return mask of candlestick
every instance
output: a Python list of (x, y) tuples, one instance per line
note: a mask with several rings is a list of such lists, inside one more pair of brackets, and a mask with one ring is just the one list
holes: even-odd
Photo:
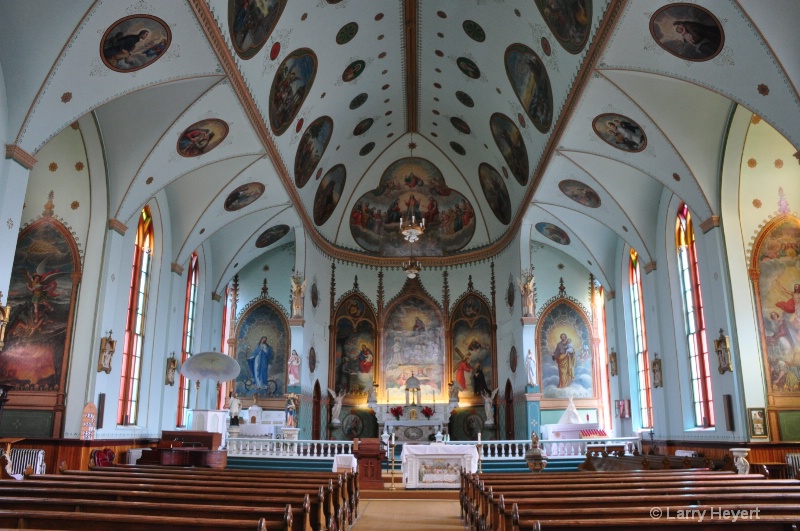
[(481, 440), (481, 434), (479, 431), (478, 436), (478, 442), (482, 441)]
[(392, 433), (392, 437), (391, 441), (393, 446), (395, 445), (395, 435), (396, 434)]

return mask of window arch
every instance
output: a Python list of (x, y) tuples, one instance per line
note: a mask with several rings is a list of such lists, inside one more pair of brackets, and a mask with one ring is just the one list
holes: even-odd
[(145, 206), (141, 213), (137, 228), (132, 268), (122, 361), (122, 369), (120, 379), (120, 392), (118, 405), (117, 424), (137, 424), (142, 366), (142, 354), (145, 330), (146, 305), (148, 301), (149, 281), (151, 276), (154, 233), (152, 218), (149, 208)]
[(642, 428), (653, 428), (653, 422), (649, 357), (647, 348), (646, 331), (642, 299), (641, 277), (638, 256), (635, 250), (630, 249), (629, 280), (631, 299), (631, 311), (633, 327), (634, 355), (636, 361), (637, 381), (637, 390)]
[(691, 376), (691, 385), (694, 425), (698, 427), (706, 427), (715, 425), (711, 380), (709, 366), (708, 346), (701, 294), (698, 264), (692, 220), (686, 204), (682, 203), (679, 207), (676, 222), (676, 246), (678, 262), (678, 273), (680, 284), (686, 338)]
[[(198, 273), (199, 269), (197, 252), (193, 252), (190, 258), (187, 274), (187, 281), (182, 341), (182, 365), (193, 354), (197, 297)], [(185, 425), (190, 405), (190, 389), (188, 379), (181, 375), (179, 386), (178, 407), (176, 425), (180, 427)]]

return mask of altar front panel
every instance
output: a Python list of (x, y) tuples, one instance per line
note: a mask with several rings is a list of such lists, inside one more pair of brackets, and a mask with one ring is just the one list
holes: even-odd
[(478, 454), (475, 445), (447, 445), (439, 443), (427, 445), (404, 445), (401, 456), (403, 479), (406, 489), (458, 489), (460, 485), (460, 474), (463, 469), (473, 473), (477, 472)]

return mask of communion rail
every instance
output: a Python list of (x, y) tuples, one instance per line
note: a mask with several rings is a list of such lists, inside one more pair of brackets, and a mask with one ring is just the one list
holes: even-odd
[[(352, 441), (315, 440), (291, 440), (271, 439), (263, 437), (252, 437), (248, 438), (229, 438), (227, 446), (228, 455), (232, 457), (252, 457), (332, 460), (336, 454), (352, 454)], [(585, 457), (588, 450), (598, 450), (602, 448), (622, 448), (626, 454), (633, 454), (635, 450), (641, 453), (641, 439), (637, 437), (541, 440), (540, 445), (548, 459)], [(531, 440), (517, 440), (481, 441), (481, 451), (483, 460), (509, 460), (524, 459), (526, 453), (531, 447)], [(447, 445), (468, 444), (476, 444), (475, 441), (448, 441)]]

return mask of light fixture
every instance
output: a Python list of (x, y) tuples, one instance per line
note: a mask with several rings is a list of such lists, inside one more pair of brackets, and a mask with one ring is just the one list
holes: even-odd
[(425, 231), (425, 221), (423, 217), (418, 225), (416, 221), (416, 216), (412, 215), (410, 222), (406, 218), (405, 225), (402, 216), (400, 219), (400, 230), (406, 240), (410, 243), (414, 244)]
[(420, 271), (422, 266), (420, 262), (411, 258), (407, 261), (404, 261), (402, 265), (404, 271), (409, 279), (413, 279), (416, 278)]
[[(413, 279), (417, 277), (421, 269), (422, 265), (420, 261), (414, 259), (413, 252), (413, 244), (418, 241), (425, 231), (425, 220), (420, 213), (420, 205), (417, 199), (412, 194), (406, 203), (407, 207), (407, 213), (411, 218), (399, 218), (399, 229), (404, 238), (411, 247), (411, 251), (410, 258), (402, 263), (402, 267), (409, 279)], [(412, 138), (408, 145), (412, 162), (413, 160), (413, 150), (416, 146)]]

